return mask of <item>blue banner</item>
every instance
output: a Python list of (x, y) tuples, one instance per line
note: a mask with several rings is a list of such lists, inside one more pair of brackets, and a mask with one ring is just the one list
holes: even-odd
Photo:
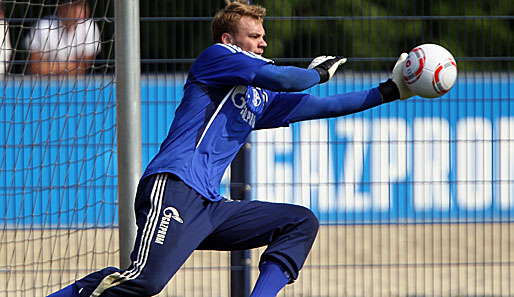
[[(339, 118), (298, 123), (289, 128), (256, 132), (252, 139), (252, 182), (254, 199), (301, 204), (314, 210), (318, 215), (322, 223), (337, 224), (428, 222), (470, 222), (511, 221), (514, 217), (514, 102), (513, 79), (508, 77), (469, 77), (461, 77), (449, 94), (437, 99), (414, 98), (406, 101), (398, 101), (356, 114)], [(325, 87), (321, 86), (311, 91), (321, 96), (373, 87), (366, 81), (360, 84), (347, 80)]]
[[(390, 103), (350, 116), (294, 124), (290, 127), (254, 132), (251, 137), (251, 182), (253, 199), (301, 204), (313, 209), (323, 224), (466, 222), (512, 221), (514, 217), (514, 102), (514, 77), (497, 74), (488, 76), (461, 75), (453, 89), (443, 97), (435, 99), (416, 98)], [(0, 115), (1, 164), (0, 169), (0, 225), (36, 228), (100, 227), (118, 225), (117, 193), (115, 85), (103, 76), (83, 81), (16, 79), (4, 81)], [(144, 167), (155, 154), (166, 135), (182, 95), (184, 76), (149, 76), (142, 79), (143, 160)], [(313, 88), (308, 91), (323, 96), (371, 88), (379, 83), (380, 75), (369, 77), (337, 77), (328, 83)], [(228, 173), (220, 191), (228, 196)]]

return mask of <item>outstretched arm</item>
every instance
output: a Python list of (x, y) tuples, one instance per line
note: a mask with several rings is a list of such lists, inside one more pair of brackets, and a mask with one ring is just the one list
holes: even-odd
[(255, 77), (252, 84), (253, 86), (275, 91), (301, 91), (309, 88), (319, 83), (320, 77), (317, 71), (313, 69), (307, 69), (289, 66), (276, 66), (272, 64), (266, 64), (260, 68)]
[(337, 117), (354, 113), (368, 109), (383, 103), (381, 94), (378, 88), (375, 88), (368, 90), (335, 95), (326, 97), (322, 97), (311, 95), (304, 99), (305, 101), (302, 106), (298, 108), (289, 121), (294, 122), (324, 118)]
[(402, 54), (395, 65), (393, 69), (391, 78), (384, 82), (379, 84), (379, 87), (364, 91), (343, 94), (339, 94), (323, 98), (313, 95), (308, 95), (302, 106), (295, 111), (290, 118), (290, 122), (342, 116), (362, 111), (379, 105), (383, 103), (391, 102), (398, 99), (406, 99), (415, 95), (407, 87), (403, 81), (401, 75), (401, 70), (408, 54)]
[(276, 66), (272, 64), (267, 64), (261, 67), (253, 80), (252, 85), (258, 87), (274, 91), (285, 91), (287, 92), (302, 91), (311, 87), (319, 83), (324, 83), (330, 79), (340, 65), (346, 63), (346, 58), (338, 56), (320, 56), (313, 60), (307, 69), (289, 66)]

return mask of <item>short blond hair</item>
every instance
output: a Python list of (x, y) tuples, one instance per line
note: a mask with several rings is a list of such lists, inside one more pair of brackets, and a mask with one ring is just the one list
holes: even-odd
[(257, 19), (262, 23), (263, 19), (266, 14), (266, 9), (262, 6), (250, 4), (246, 1), (235, 1), (230, 3), (223, 9), (218, 12), (214, 17), (211, 23), (212, 38), (214, 43), (220, 43), (222, 42), (221, 38), (224, 32), (234, 35), (237, 33), (238, 27), (237, 27), (241, 17), (248, 16)]

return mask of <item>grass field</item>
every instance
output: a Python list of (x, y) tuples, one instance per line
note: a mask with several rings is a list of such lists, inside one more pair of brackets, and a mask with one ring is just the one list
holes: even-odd
[[(314, 297), (343, 296), (514, 296), (514, 224), (475, 224), (396, 225), (322, 226), (310, 256), (297, 282), (283, 290), (280, 296), (310, 296)], [(94, 269), (118, 263), (118, 230), (108, 229), (92, 229), (88, 230), (64, 230), (0, 231), (0, 296), (45, 296), (49, 293)], [(195, 296), (224, 297), (229, 296), (229, 254), (225, 252), (195, 252), (180, 271), (159, 296)], [(256, 280), (258, 256), (262, 249), (252, 251), (252, 281)]]

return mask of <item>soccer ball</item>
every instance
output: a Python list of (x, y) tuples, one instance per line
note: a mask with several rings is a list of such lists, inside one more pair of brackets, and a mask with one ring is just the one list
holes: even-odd
[(427, 98), (433, 98), (441, 96), (448, 92), (453, 86), (457, 77), (457, 65), (454, 58), (450, 52), (443, 47), (435, 44), (422, 44), (411, 50), (404, 65), (403, 72), (403, 78), (408, 88), (413, 91), (416, 95)]

